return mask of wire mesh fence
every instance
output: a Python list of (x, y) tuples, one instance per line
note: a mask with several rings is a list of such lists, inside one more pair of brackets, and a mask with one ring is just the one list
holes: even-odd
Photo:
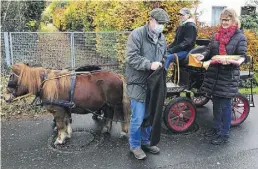
[[(2, 73), (7, 68), (8, 58), (10, 63), (10, 64), (21, 63), (28, 63), (31, 65), (35, 65), (53, 69), (68, 69), (72, 70), (81, 66), (90, 65), (99, 65), (102, 69), (122, 73), (123, 71), (123, 60), (125, 52), (126, 41), (130, 32), (103, 32), (99, 33), (91, 32), (65, 32), (52, 33), (36, 32), (12, 32), (8, 34), (8, 39), (4, 38), (3, 32), (1, 35), (1, 59)], [(5, 46), (6, 40), (8, 40), (8, 44), (10, 44), (6, 50)], [(6, 51), (9, 50), (9, 57), (6, 56)]]
[(72, 60), (71, 59), (71, 52), (70, 33), (10, 33), (10, 40), (11, 44), (10, 46), (12, 58), (12, 64), (19, 63), (19, 62), (28, 63), (34, 65), (40, 65), (47, 68), (62, 69), (71, 67)]
[[(124, 33), (116, 32), (110, 32), (108, 33), (74, 33), (74, 60), (74, 64), (77, 68), (78, 67), (85, 65), (97, 65), (101, 67), (103, 69), (117, 72), (122, 71), (121, 66), (121, 60), (123, 59), (118, 59), (123, 57), (124, 56), (120, 55), (121, 51), (124, 55), (125, 47), (119, 48), (117, 47), (119, 46), (125, 46), (126, 40), (130, 32), (122, 32)], [(126, 38), (123, 38), (124, 35)]]

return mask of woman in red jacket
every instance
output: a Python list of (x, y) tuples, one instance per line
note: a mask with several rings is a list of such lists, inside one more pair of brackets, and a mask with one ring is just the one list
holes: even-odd
[(247, 41), (245, 36), (241, 30), (239, 29), (240, 25), (237, 18), (236, 12), (232, 9), (225, 8), (222, 12), (220, 16), (220, 25), (218, 30), (213, 37), (206, 51), (199, 58), (204, 57), (206, 61), (212, 59), (213, 56), (218, 55), (239, 55), (242, 57), (238, 60), (212, 60), (207, 71), (202, 85), (201, 90), (211, 96), (213, 101), (213, 115), (214, 115), (212, 128), (203, 134), (207, 137), (212, 137), (211, 142), (212, 144), (219, 145), (227, 142), (229, 137), (230, 128), (232, 111), (231, 98), (235, 97), (238, 92), (238, 86), (240, 78), (240, 70), (239, 66), (245, 59), (246, 54), (247, 50)]

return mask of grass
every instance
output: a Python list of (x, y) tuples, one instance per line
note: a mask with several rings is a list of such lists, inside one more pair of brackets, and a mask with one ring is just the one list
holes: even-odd
[[(250, 94), (251, 93), (251, 89), (249, 88), (239, 88), (239, 93), (244, 94)], [(257, 85), (258, 81), (258, 72), (255, 72), (254, 75), (254, 79), (253, 79), (256, 83)], [(258, 86), (254, 87), (253, 88), (253, 94), (258, 94)]]
[[(251, 89), (249, 88), (245, 89), (247, 88), (240, 88), (239, 91), (239, 93), (244, 94), (250, 94), (251, 93)], [(258, 87), (254, 87), (256, 88), (253, 88), (253, 94), (258, 94)]]
[(41, 22), (40, 25), (40, 29), (37, 31), (42, 32), (58, 32), (58, 29), (52, 24), (45, 24)]

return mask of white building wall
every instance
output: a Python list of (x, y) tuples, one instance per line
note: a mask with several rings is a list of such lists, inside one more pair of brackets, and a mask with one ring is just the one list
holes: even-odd
[(208, 25), (211, 26), (212, 14), (212, 6), (225, 6), (229, 8), (233, 8), (237, 13), (239, 17), (240, 13), (241, 13), (241, 7), (246, 5), (247, 0), (200, 0), (200, 3), (197, 10), (198, 13), (202, 13), (201, 14), (199, 17), (199, 21), (203, 22)]

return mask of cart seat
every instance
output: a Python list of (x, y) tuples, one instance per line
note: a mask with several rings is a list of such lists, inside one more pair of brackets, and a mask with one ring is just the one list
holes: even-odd
[(244, 71), (240, 71), (240, 79), (245, 80), (246, 79), (250, 79), (254, 77), (254, 72)]

